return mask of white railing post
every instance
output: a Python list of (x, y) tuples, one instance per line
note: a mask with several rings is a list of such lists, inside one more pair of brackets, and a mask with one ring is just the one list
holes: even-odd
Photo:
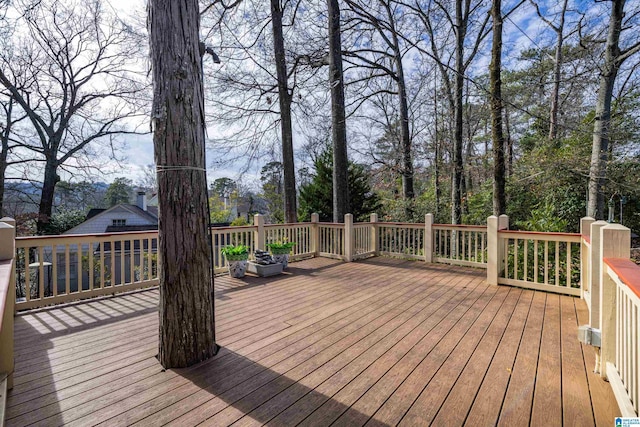
[(354, 248), (354, 239), (353, 218), (353, 214), (347, 213), (349, 214), (345, 214), (344, 221), (345, 230), (344, 235), (344, 259), (346, 262), (350, 262), (353, 260)]
[(498, 217), (491, 215), (487, 220), (487, 284), (496, 285), (504, 267), (504, 246), (500, 240), (499, 233), (500, 230), (509, 230), (509, 217), (506, 215), (501, 215)]
[(600, 329), (601, 289), (600, 285), (601, 275), (601, 261), (602, 257), (601, 252), (601, 229), (609, 224), (604, 221), (595, 221), (590, 224), (590, 229), (589, 233), (591, 246), (591, 250), (587, 260), (588, 266), (588, 272), (585, 280), (588, 281), (588, 285), (591, 301), (589, 309), (590, 321), (590, 326), (597, 329)]
[(600, 228), (600, 248), (599, 271), (600, 297), (600, 326), (601, 332), (600, 373), (602, 377), (607, 378), (607, 363), (615, 363), (616, 351), (616, 326), (617, 304), (617, 286), (607, 273), (604, 263), (604, 258), (619, 258), (630, 259), (630, 229), (619, 224), (609, 224)]
[(320, 240), (319, 217), (319, 213), (312, 213), (311, 216), (311, 250), (314, 254), (314, 257), (319, 257), (320, 249)]
[[(590, 255), (589, 248), (585, 243), (585, 238), (591, 243), (591, 224), (596, 221), (590, 217), (583, 217), (580, 221), (580, 232), (581, 236), (580, 249), (580, 272), (581, 294), (581, 298), (585, 300), (585, 293), (589, 293), (591, 299), (591, 285), (589, 275), (590, 268), (589, 263), (589, 259)], [(591, 312), (591, 307), (589, 304), (589, 311)]]
[(254, 224), (257, 228), (254, 233), (255, 233), (254, 237), (255, 241), (256, 249), (262, 250), (266, 250), (266, 239), (264, 225), (264, 216), (260, 214), (254, 214)]
[[(0, 375), (7, 374), (7, 388), (12, 390), (13, 384), (14, 358), (14, 323), (16, 292), (15, 289), (15, 256), (16, 252), (15, 245), (15, 220), (8, 218), (2, 218), (0, 221), (0, 261), (14, 260), (13, 265), (9, 274), (9, 285), (3, 314), (0, 320)], [(0, 424), (4, 421), (0, 418)]]
[(370, 215), (371, 231), (371, 236), (370, 234), (371, 242), (371, 248), (370, 248), (373, 252), (374, 256), (378, 256), (379, 246), (379, 241), (378, 235), (379, 231), (377, 223), (378, 221), (378, 217), (377, 213), (373, 213)]
[(499, 257), (499, 238), (498, 234), (499, 226), (499, 218), (493, 215), (487, 218), (487, 283), (491, 285), (498, 285), (498, 266), (501, 261)]
[(425, 215), (425, 225), (423, 246), (424, 250), (425, 261), (428, 263), (433, 263), (433, 231), (434, 215), (430, 213)]

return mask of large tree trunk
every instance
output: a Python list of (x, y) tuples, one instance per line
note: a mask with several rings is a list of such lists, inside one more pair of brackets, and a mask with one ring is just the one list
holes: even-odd
[(397, 31), (395, 27), (395, 19), (389, 3), (385, 1), (384, 5), (386, 9), (392, 37), (392, 44), (396, 69), (397, 83), (399, 103), (400, 127), (400, 136), (402, 148), (402, 179), (403, 197), (405, 200), (414, 198), (414, 175), (412, 157), (412, 144), (409, 125), (409, 112), (405, 78), (402, 60), (402, 54), (400, 50), (400, 43)]
[(47, 158), (45, 166), (42, 189), (39, 206), (39, 212), (37, 223), (37, 234), (40, 235), (45, 234), (48, 228), (52, 214), (56, 184), (60, 181), (60, 177), (57, 174), (57, 163), (55, 159)]
[(511, 135), (511, 130), (509, 120), (509, 112), (507, 108), (503, 105), (504, 116), (505, 132), (506, 132), (505, 139), (506, 161), (506, 165), (505, 167), (507, 176), (512, 176), (513, 172), (513, 141)]
[(168, 0), (150, 0), (148, 18), (154, 90), (153, 111), (155, 160), (158, 167), (159, 216), (160, 286), (159, 318), (160, 317), (158, 361), (166, 368), (187, 367), (213, 356), (217, 350), (214, 331), (213, 284), (210, 267), (207, 206), (207, 191), (204, 155), (204, 110), (200, 52), (199, 47), (199, 5), (197, 0), (186, 0), (179, 2)]
[(502, 113), (501, 70), (502, 36), (502, 30), (503, 20), (501, 10), (501, 0), (493, 0), (491, 12), (493, 20), (493, 26), (492, 57), (489, 70), (491, 102), (492, 134), (492, 140), (494, 163), (493, 206), (493, 215), (498, 216), (505, 213), (506, 208), (505, 189), (505, 169), (504, 148), (505, 144), (503, 132)]
[(293, 139), (291, 109), (292, 95), (289, 91), (282, 22), (282, 17), (281, 0), (271, 0), (271, 10), (274, 39), (274, 51), (278, 84), (282, 139), (282, 154), (284, 178), (284, 207), (285, 221), (289, 223), (297, 222), (296, 190), (293, 145)]
[(346, 134), (346, 123), (344, 89), (343, 71), (341, 49), (340, 20), (340, 12), (338, 0), (328, 0), (329, 36), (329, 82), (331, 89), (332, 111), (333, 172), (333, 222), (343, 222), (345, 213), (349, 213), (348, 175), (348, 164)]
[(589, 197), (587, 211), (588, 216), (598, 219), (604, 219), (605, 201), (604, 193), (606, 174), (606, 165), (608, 156), (609, 136), (611, 113), (611, 104), (614, 84), (620, 65), (618, 58), (620, 54), (619, 42), (622, 20), (624, 16), (624, 0), (613, 0), (612, 5), (612, 10), (609, 23), (609, 27), (605, 51), (604, 63), (601, 68), (599, 89), (596, 106), (591, 159), (588, 191)]
[(549, 138), (551, 141), (555, 141), (558, 135), (558, 122), (561, 74), (562, 62), (563, 60), (562, 51), (564, 39), (564, 30), (565, 16), (568, 4), (568, 0), (564, 0), (563, 7), (560, 17), (560, 21), (557, 27), (552, 27), (556, 32), (558, 39), (555, 50), (554, 69), (554, 82), (551, 97), (550, 117)]
[(464, 65), (464, 43), (466, 32), (466, 25), (463, 19), (462, 4), (462, 0), (456, 0), (456, 49), (455, 72), (456, 70), (454, 89), (454, 131), (453, 154), (452, 188), (451, 197), (452, 199), (451, 224), (460, 224), (462, 213), (461, 207), (462, 191), (463, 161), (463, 99), (464, 77), (465, 68)]

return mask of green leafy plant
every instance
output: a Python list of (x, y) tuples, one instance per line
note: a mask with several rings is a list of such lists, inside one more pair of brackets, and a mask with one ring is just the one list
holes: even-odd
[(266, 243), (267, 248), (274, 254), (288, 254), (296, 243), (292, 242), (285, 242), (277, 241), (279, 242), (275, 242), (267, 244)]
[(222, 248), (221, 253), (226, 257), (227, 261), (240, 261), (248, 259), (249, 252), (249, 248), (244, 245), (229, 245)]

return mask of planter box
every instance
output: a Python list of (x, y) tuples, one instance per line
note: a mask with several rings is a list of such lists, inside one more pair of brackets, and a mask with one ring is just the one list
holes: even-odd
[(249, 261), (247, 269), (248, 272), (256, 274), (261, 277), (267, 277), (275, 275), (281, 274), (283, 270), (283, 264), (279, 263), (267, 265), (256, 264), (256, 263)]

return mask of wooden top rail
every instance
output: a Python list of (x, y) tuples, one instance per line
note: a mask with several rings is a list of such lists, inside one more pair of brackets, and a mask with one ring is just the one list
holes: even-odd
[(632, 261), (628, 259), (616, 258), (604, 258), (603, 260), (618, 277), (620, 281), (629, 287), (633, 291), (636, 296), (640, 297), (640, 266), (637, 265)]
[(41, 236), (16, 238), (16, 248), (21, 248), (40, 247), (56, 245), (75, 244), (82, 244), (95, 243), (103, 241), (117, 241), (124, 240), (124, 241), (155, 238), (159, 237), (157, 232), (126, 232), (122, 233), (85, 234), (71, 235)]
[[(75, 234), (53, 235), (36, 236), (16, 237), (16, 242), (25, 241), (37, 241), (35, 242), (45, 241), (51, 239), (59, 240), (63, 239), (76, 240), (80, 238), (107, 238), (125, 236), (154, 235), (158, 234), (158, 230), (145, 230), (147, 231), (123, 232), (104, 233), (84, 234)], [(39, 246), (39, 243), (35, 244)]]
[[(307, 226), (315, 223), (307, 222), (299, 222), (295, 223), (284, 223), (268, 224), (264, 224), (264, 227), (282, 227), (303, 226)], [(317, 223), (320, 224), (326, 224), (324, 223)]]
[[(253, 231), (258, 227), (254, 225), (247, 225), (245, 226), (240, 226), (218, 227), (211, 227), (211, 231), (214, 232), (230, 232)], [(267, 227), (266, 224), (265, 227)]]
[(391, 222), (377, 222), (375, 223), (366, 223), (371, 225), (380, 226), (400, 227), (411, 228), (421, 228), (425, 227), (425, 223), (413, 223)]
[(487, 229), (487, 227), (482, 225), (474, 225), (452, 224), (433, 224), (433, 228), (450, 228), (459, 229), (457, 228), (466, 229), (478, 229), (479, 231), (483, 231)]
[(530, 238), (534, 240), (548, 240), (552, 241), (575, 242), (579, 243), (582, 236), (578, 233), (543, 232), (520, 231), (512, 230), (499, 230), (500, 237), (505, 238), (514, 238), (521, 239)]

